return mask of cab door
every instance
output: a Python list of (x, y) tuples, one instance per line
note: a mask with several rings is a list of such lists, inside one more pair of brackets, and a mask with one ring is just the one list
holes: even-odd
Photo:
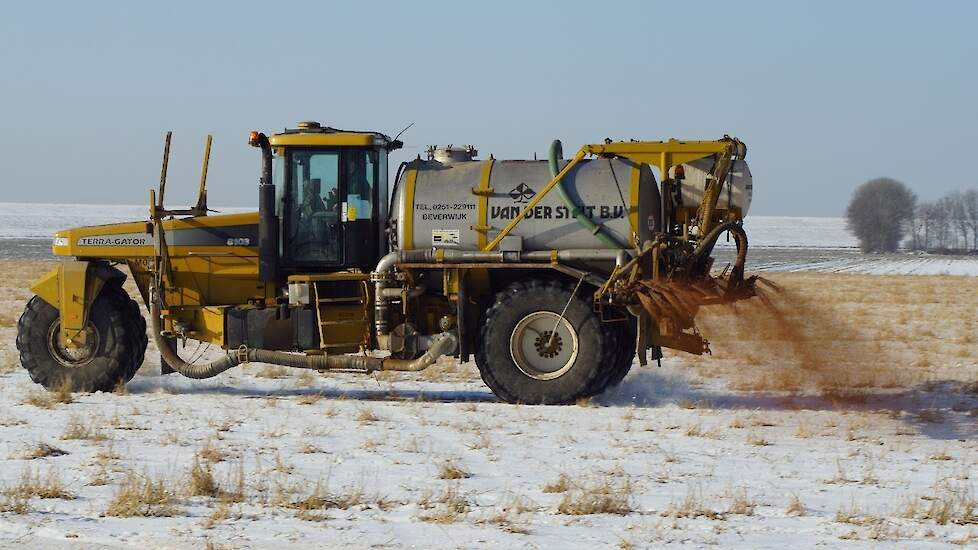
[(377, 207), (381, 187), (377, 184), (381, 177), (381, 152), (374, 148), (294, 149), (287, 152), (285, 177), (287, 181), (283, 225), (283, 267), (291, 273), (333, 271), (348, 268), (371, 269), (379, 259), (379, 238), (382, 214)]
[(342, 154), (340, 150), (308, 149), (297, 149), (288, 152), (285, 178), (288, 182), (285, 199), (283, 246), (282, 256), (286, 266), (296, 271), (344, 266), (344, 235), (340, 170)]
[(374, 267), (379, 259), (378, 236), (381, 230), (380, 213), (376, 207), (379, 202), (377, 182), (380, 176), (378, 159), (380, 152), (374, 149), (362, 148), (350, 148), (343, 151), (341, 181), (342, 196), (341, 209), (341, 218), (344, 226), (345, 248), (345, 267), (356, 267), (367, 269)]

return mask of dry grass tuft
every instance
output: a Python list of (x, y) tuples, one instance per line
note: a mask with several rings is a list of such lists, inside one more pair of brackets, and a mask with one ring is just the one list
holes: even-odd
[(278, 506), (295, 511), (298, 518), (305, 520), (316, 521), (326, 519), (325, 513), (331, 509), (346, 510), (355, 507), (368, 508), (372, 505), (382, 508), (386, 507), (386, 502), (380, 497), (369, 499), (365, 496), (363, 489), (359, 486), (350, 487), (341, 492), (333, 493), (326, 491), (321, 482), (317, 482), (312, 491), (308, 494), (299, 498), (294, 497), (296, 487), (284, 486), (278, 487), (275, 502)]
[(955, 459), (945, 451), (941, 451), (936, 453), (932, 454), (928, 457), (930, 460), (943, 461), (951, 461)]
[(51, 409), (59, 402), (52, 393), (42, 390), (35, 390), (27, 393), (22, 402), (27, 405), (29, 405), (43, 409)]
[(803, 516), (806, 514), (806, 510), (800, 499), (799, 495), (793, 494), (790, 499), (785, 511), (787, 515), (792, 516)]
[(682, 500), (678, 502), (671, 502), (666, 509), (661, 515), (665, 517), (680, 518), (692, 518), (703, 517), (709, 519), (723, 519), (723, 514), (706, 505), (702, 491), (696, 488), (690, 487)]
[(315, 372), (307, 369), (304, 369), (296, 379), (295, 384), (299, 387), (308, 387), (313, 385), (316, 381), (316, 376)]
[(62, 380), (62, 381), (53, 392), (53, 397), (60, 403), (65, 404), (69, 404), (73, 402), (72, 387), (72, 382), (66, 378)]
[(358, 408), (356, 420), (361, 423), (370, 423), (378, 421), (382, 419), (369, 407), (364, 406)]
[(0, 493), (0, 513), (9, 513), (21, 515), (26, 514), (31, 511), (28, 497), (20, 496), (11, 496)]
[(734, 492), (731, 498), (731, 503), (727, 511), (728, 514), (739, 515), (752, 516), (756, 507), (756, 502), (747, 495), (746, 489), (741, 489)]
[(230, 505), (225, 502), (220, 502), (212, 511), (201, 523), (201, 527), (205, 529), (212, 529), (222, 522), (232, 517)]
[(200, 449), (196, 453), (197, 457), (202, 461), (213, 463), (221, 462), (225, 460), (227, 456), (225, 452), (214, 445), (212, 440), (208, 439)]
[(171, 517), (179, 513), (178, 502), (176, 496), (168, 487), (172, 486), (172, 482), (160, 476), (155, 478), (145, 475), (130, 475), (124, 484), (117, 488), (105, 512), (105, 516), (120, 517)]
[(537, 511), (540, 507), (527, 499), (518, 495), (512, 495), (500, 504), (499, 509), (487, 518), (488, 522), (495, 525), (508, 532), (518, 534), (529, 534), (529, 529), (525, 523), (521, 519), (521, 514)]
[(275, 379), (283, 378), (288, 376), (288, 371), (285, 367), (276, 365), (265, 365), (262, 369), (255, 373), (255, 376), (262, 378)]
[(192, 465), (189, 473), (188, 492), (190, 496), (218, 497), (221, 493), (221, 489), (214, 477), (211, 465), (206, 462), (202, 463), (198, 458), (195, 458)]
[(297, 402), (302, 405), (311, 405), (316, 403), (320, 401), (324, 396), (320, 393), (309, 393), (301, 395), (298, 399)]
[(557, 507), (558, 513), (568, 515), (614, 514), (619, 515), (627, 515), (633, 511), (632, 501), (633, 489), (630, 482), (626, 479), (620, 482), (606, 477), (591, 484), (581, 485), (576, 485), (564, 493), (562, 498)]
[(49, 470), (46, 476), (42, 476), (39, 470), (33, 470), (25, 468), (14, 486), (4, 489), (3, 494), (13, 502), (25, 501), (33, 497), (45, 499), (54, 499), (71, 500), (75, 498), (74, 494), (67, 490), (62, 482), (57, 470), (53, 469)]
[(542, 489), (543, 493), (564, 493), (571, 489), (572, 482), (569, 476), (565, 473), (561, 473), (556, 481), (551, 483), (545, 484)]
[(458, 521), (469, 511), (469, 505), (467, 499), (460, 493), (457, 484), (450, 484), (438, 498), (433, 499), (426, 494), (419, 499), (418, 506), (430, 511), (418, 516), (421, 521), (442, 524), (449, 524)]
[(759, 434), (755, 432), (751, 432), (747, 434), (746, 440), (747, 444), (755, 446), (766, 446), (771, 445), (769, 441)]
[(92, 419), (92, 425), (87, 425), (77, 417), (73, 416), (69, 420), (62, 435), (62, 440), (84, 440), (96, 442), (100, 442), (109, 439), (109, 435), (99, 426), (94, 425), (98, 420)]
[(455, 463), (451, 461), (446, 461), (440, 466), (438, 476), (439, 479), (448, 480), (454, 480), (467, 478), (471, 477), (471, 474), (463, 470)]
[(68, 452), (43, 442), (39, 442), (22, 455), (26, 459), (36, 459), (61, 456), (69, 454)]
[(970, 486), (953, 486), (945, 483), (938, 486), (932, 494), (908, 499), (900, 515), (904, 518), (909, 519), (928, 520), (940, 525), (954, 524), (961, 525), (969, 525), (978, 524), (978, 504)]
[(881, 523), (881, 519), (871, 515), (865, 514), (853, 500), (848, 507), (841, 507), (836, 513), (834, 518), (837, 523), (841, 523), (859, 526), (875, 525)]

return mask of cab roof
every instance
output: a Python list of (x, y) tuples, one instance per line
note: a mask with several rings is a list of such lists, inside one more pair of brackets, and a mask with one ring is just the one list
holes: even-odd
[(282, 132), (269, 136), (269, 142), (272, 147), (287, 146), (341, 146), (364, 147), (380, 147), (390, 150), (401, 148), (402, 143), (378, 132), (342, 130), (321, 125), (317, 122), (309, 121), (299, 122), (296, 129), (286, 129)]

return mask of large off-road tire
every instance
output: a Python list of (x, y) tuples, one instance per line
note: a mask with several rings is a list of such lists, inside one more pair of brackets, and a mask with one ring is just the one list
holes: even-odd
[(611, 346), (617, 351), (616, 355), (610, 363), (604, 366), (600, 376), (596, 379), (595, 383), (587, 392), (587, 396), (596, 396), (611, 388), (619, 385), (628, 373), (633, 365), (636, 353), (636, 331), (635, 320), (629, 316), (628, 321), (604, 323), (606, 338)]
[[(487, 312), (481, 328), (476, 360), (483, 380), (500, 399), (513, 403), (538, 404), (568, 404), (588, 395), (607, 368), (620, 356), (588, 301), (580, 295), (572, 295), (572, 289), (555, 282), (532, 281), (527, 283), (515, 283), (496, 295), (495, 303)], [(555, 325), (557, 336), (550, 346), (550, 337)], [(559, 316), (567, 305), (563, 320)]]
[(103, 289), (90, 308), (86, 337), (88, 344), (84, 349), (69, 350), (60, 344), (60, 322), (58, 310), (37, 296), (29, 301), (18, 323), (17, 347), (22, 365), (29, 373), (32, 380), (51, 390), (67, 386), (73, 391), (112, 391), (118, 384), (127, 382), (132, 378), (144, 359), (147, 344), (146, 325), (138, 306), (119, 285), (110, 283)]

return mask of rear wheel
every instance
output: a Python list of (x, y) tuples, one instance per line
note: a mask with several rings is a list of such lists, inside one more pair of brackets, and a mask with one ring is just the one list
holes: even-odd
[(626, 321), (606, 323), (607, 337), (613, 344), (618, 353), (602, 374), (595, 385), (588, 393), (592, 396), (597, 395), (620, 384), (632, 367), (636, 353), (636, 330), (634, 318), (629, 317)]
[(497, 295), (495, 304), (489, 309), (481, 329), (476, 361), (484, 381), (498, 397), (508, 402), (532, 404), (568, 404), (588, 395), (603, 372), (619, 355), (606, 336), (601, 322), (587, 301), (559, 283), (533, 281), (529, 283), (516, 283)]
[(17, 347), (22, 365), (29, 373), (32, 380), (51, 390), (66, 386), (73, 391), (111, 391), (117, 384), (128, 382), (142, 363), (147, 345), (146, 325), (138, 306), (119, 285), (109, 284), (104, 288), (91, 306), (86, 331), (86, 346), (70, 348), (62, 341), (59, 311), (36, 295), (29, 301), (18, 323)]

